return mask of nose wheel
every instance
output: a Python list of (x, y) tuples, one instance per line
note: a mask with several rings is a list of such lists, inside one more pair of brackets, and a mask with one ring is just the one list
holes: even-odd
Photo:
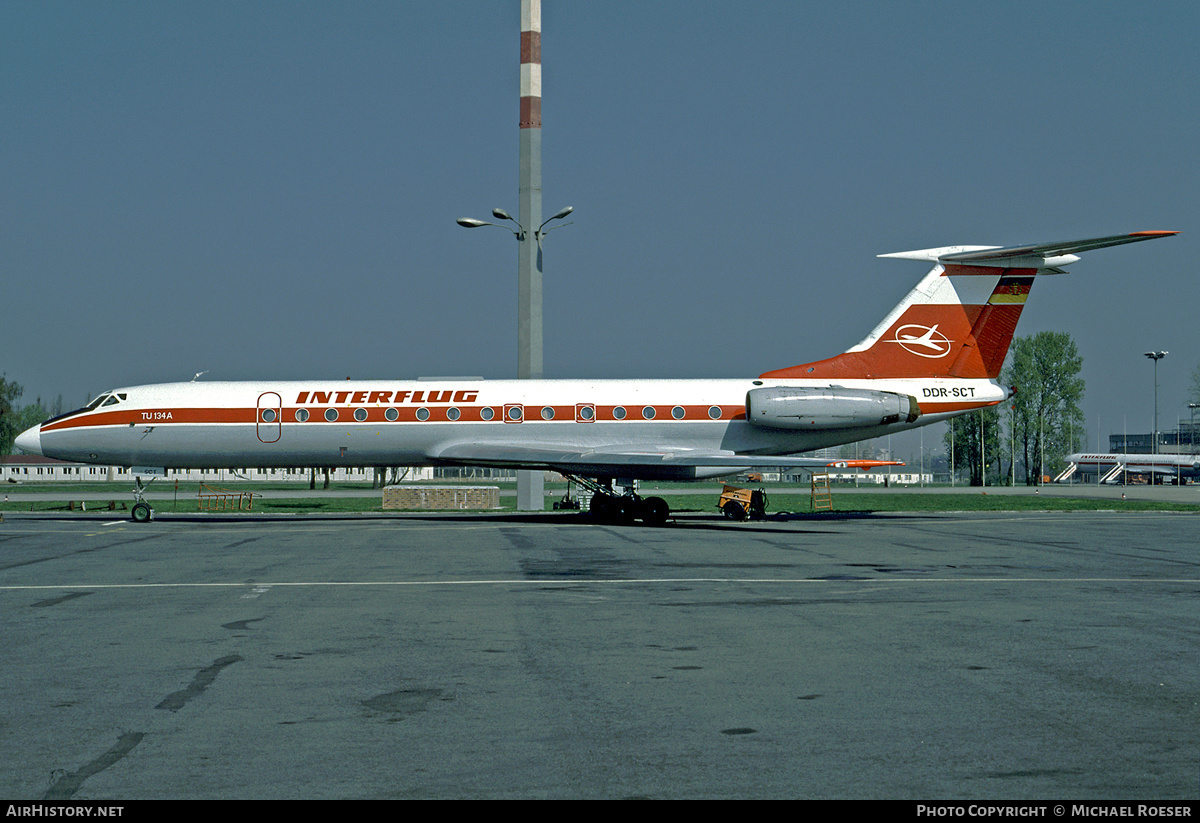
[[(135, 498), (135, 502), (131, 510), (131, 517), (134, 522), (143, 523), (150, 522), (153, 516), (153, 510), (144, 497), (148, 484), (144, 485), (140, 477), (135, 477), (136, 486), (133, 490)], [(148, 482), (153, 482), (153, 478)]]

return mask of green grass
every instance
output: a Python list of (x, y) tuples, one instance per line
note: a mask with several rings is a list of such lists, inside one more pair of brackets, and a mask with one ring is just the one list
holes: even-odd
[[(1200, 504), (1113, 499), (1073, 498), (1035, 494), (1031, 491), (1027, 494), (989, 494), (985, 492), (945, 494), (902, 491), (873, 493), (844, 490), (840, 492), (835, 487), (832, 492), (833, 513), (940, 512), (971, 511), (1164, 511), (1200, 513)], [(810, 492), (784, 487), (770, 488), (766, 488), (768, 500), (767, 514), (813, 514)], [(716, 507), (717, 493), (707, 494), (670, 495), (666, 498), (674, 512), (719, 513)], [(644, 490), (644, 494), (651, 495), (654, 491)]]
[[(328, 513), (380, 513), (384, 511), (381, 496), (365, 497), (254, 498), (251, 509), (242, 509), (240, 513), (286, 513), (305, 514)], [(20, 495), (10, 493), (8, 501), (0, 501), (0, 512), (28, 512), (43, 513), (81, 511), (78, 490), (72, 501), (72, 495), (66, 494), (55, 500), (23, 500)], [(127, 516), (134, 501), (132, 495), (126, 491), (118, 492), (114, 490), (110, 496), (106, 494), (103, 500), (88, 500), (86, 512), (91, 513), (109, 511), (109, 500), (115, 503), (114, 515)], [(161, 513), (177, 512), (183, 514), (200, 512), (194, 492), (186, 496), (181, 492), (178, 499), (148, 499), (154, 510)], [(502, 499), (500, 508), (491, 511), (515, 511), (515, 496), (508, 504)], [(239, 514), (235, 502), (233, 508), (205, 510), (217, 514)]]
[[(1200, 505), (1152, 501), (1076, 498), (1034, 495), (934, 494), (907, 493), (903, 494), (871, 493), (858, 493), (839, 496), (836, 489), (832, 495), (834, 513), (991, 511), (1171, 511), (1200, 513)], [(810, 494), (773, 493), (768, 490), (768, 514), (789, 513), (812, 513)], [(688, 495), (669, 498), (674, 511), (716, 511), (715, 498)]]
[[(251, 509), (210, 509), (205, 511), (218, 514), (258, 514), (283, 513), (306, 514), (329, 513), (380, 513), (384, 511), (380, 500), (372, 498), (322, 498), (290, 499), (283, 498), (263, 499), (255, 498)], [(46, 513), (75, 511), (82, 512), (78, 500), (71, 509), (68, 500), (50, 500), (24, 501), (12, 499), (6, 502), (0, 502), (0, 512), (23, 512)], [(194, 497), (182, 498), (177, 502), (170, 500), (148, 500), (156, 512), (188, 514), (200, 513)], [(120, 495), (113, 498), (116, 504), (114, 515), (127, 516), (133, 501), (130, 495)], [(86, 513), (110, 512), (106, 499), (102, 501), (88, 501)], [(513, 504), (490, 510), (462, 510), (467, 511), (515, 511), (515, 499)], [(396, 510), (388, 510), (389, 513), (404, 513)]]
[[(136, 485), (131, 475), (127, 479), (95, 483), (40, 483), (0, 484), (0, 493), (7, 494), (11, 497), (28, 493), (61, 495), (64, 501), (74, 494), (97, 494), (110, 495), (117, 498), (127, 498), (132, 496), (131, 489)], [(262, 482), (233, 482), (205, 484), (208, 488), (244, 492), (281, 491), (309, 491), (307, 483)], [(156, 494), (169, 494), (175, 491), (174, 480), (156, 480), (147, 486), (147, 490)], [(178, 492), (181, 501), (186, 495), (194, 499), (202, 484), (193, 481), (179, 483)], [(330, 490), (369, 490), (373, 487), (369, 483), (353, 483), (344, 482), (331, 485)], [(316, 490), (321, 492), (322, 486), (319, 478)]]
[[(1149, 511), (1200, 512), (1200, 505), (1142, 500), (1071, 498), (1052, 495), (966, 493), (944, 494), (897, 490), (893, 492), (840, 492), (835, 486), (832, 493), (834, 513), (985, 511)], [(117, 482), (98, 484), (72, 484), (7, 486), (2, 490), (10, 499), (0, 503), (0, 511), (27, 512), (68, 511), (68, 502), (85, 494), (103, 496), (103, 500), (88, 503), (89, 512), (105, 511), (109, 500), (115, 501), (117, 514), (127, 513), (132, 503), (131, 484)], [(255, 497), (253, 513), (382, 513), (381, 494), (361, 497), (322, 497), (319, 489), (316, 496), (268, 498)], [(768, 486), (769, 514), (808, 514), (812, 511), (809, 491), (795, 486)], [(688, 494), (670, 494), (666, 498), (674, 512), (719, 515), (716, 504), (720, 486), (711, 489)], [(180, 484), (177, 499), (155, 499), (151, 503), (158, 512), (197, 513), (197, 483)], [(307, 485), (238, 483), (236, 491), (308, 491)], [(697, 488), (692, 484), (645, 484), (641, 491), (646, 496), (654, 496), (656, 488)], [(501, 508), (491, 511), (515, 511), (515, 496), (501, 497)], [(370, 484), (339, 483), (331, 490), (370, 489)], [(53, 494), (59, 499), (32, 501), (24, 498), (24, 493)], [(150, 489), (158, 494), (174, 492), (173, 485), (155, 483)], [(547, 483), (547, 490), (556, 495), (566, 485)], [(514, 483), (487, 483), (510, 489)], [(435, 481), (429, 485), (445, 485), (445, 481)]]

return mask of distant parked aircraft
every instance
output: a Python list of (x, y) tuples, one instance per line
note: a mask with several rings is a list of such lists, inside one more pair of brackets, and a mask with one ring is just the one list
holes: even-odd
[(1122, 472), (1164, 477), (1200, 477), (1200, 455), (1161, 454), (1075, 453), (1066, 458), (1068, 466), (1054, 481), (1065, 481), (1075, 474), (1086, 475), (1101, 474), (1101, 482), (1116, 482)]

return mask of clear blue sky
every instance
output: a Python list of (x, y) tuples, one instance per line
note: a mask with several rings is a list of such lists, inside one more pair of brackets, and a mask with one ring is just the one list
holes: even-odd
[[(549, 235), (546, 252), (546, 377), (735, 377), (830, 356), (857, 342), (925, 271), (919, 263), (874, 259), (878, 253), (954, 244), (1012, 244), (1151, 229), (1181, 230), (1177, 238), (1090, 253), (1065, 276), (1038, 281), (1017, 334), (1053, 329), (1072, 333), (1086, 361), (1088, 434), (1150, 429), (1153, 373), (1142, 351), (1168, 349), (1160, 368), (1160, 419), (1186, 418), (1186, 383), (1200, 359), (1197, 199), (1200, 4), (1195, 2), (801, 3), (543, 1), (544, 208), (575, 207), (574, 225)], [(395, 378), (427, 375), (515, 376), (516, 242), (498, 229), (462, 230), (453, 220), (517, 207), (519, 2), (10, 2), (0, 4), (0, 256), (5, 308), (0, 370), (27, 388), (22, 402), (62, 395), (70, 408), (113, 386), (188, 379), (206, 369), (205, 379)]]

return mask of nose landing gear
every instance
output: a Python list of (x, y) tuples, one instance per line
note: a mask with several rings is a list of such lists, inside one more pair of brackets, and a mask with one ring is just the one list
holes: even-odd
[[(144, 496), (148, 483), (144, 486), (140, 477), (135, 477), (136, 486), (133, 490), (135, 498), (135, 502), (131, 509), (131, 517), (134, 522), (143, 523), (150, 522), (153, 517), (153, 510), (149, 504), (145, 501)], [(147, 482), (153, 482), (153, 477)]]

